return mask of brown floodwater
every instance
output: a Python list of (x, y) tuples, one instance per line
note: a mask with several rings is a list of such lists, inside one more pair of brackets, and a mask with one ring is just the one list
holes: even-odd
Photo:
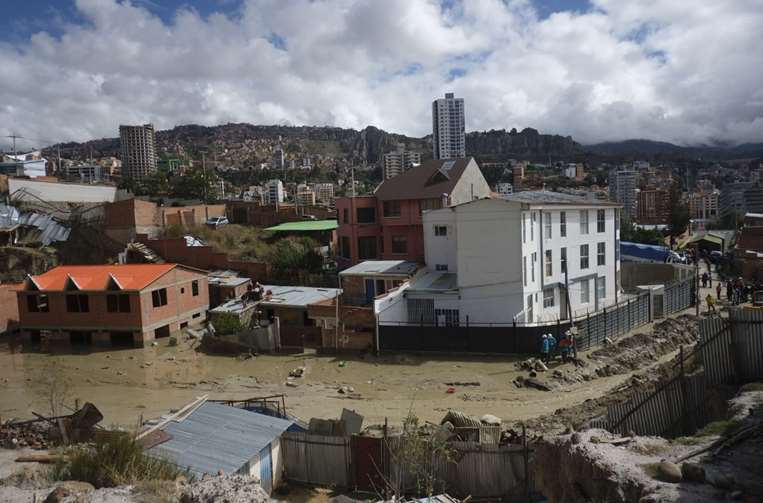
[[(68, 349), (45, 352), (12, 348), (7, 341), (0, 341), (0, 419), (30, 418), (33, 412), (51, 414), (51, 397), (74, 408), (75, 402), (91, 401), (104, 413), (104, 425), (136, 426), (140, 419), (157, 417), (181, 406), (204, 394), (213, 399), (239, 399), (284, 393), (288, 411), (304, 420), (314, 417), (337, 418), (345, 407), (366, 416), (366, 424), (381, 424), (387, 417), (391, 423), (399, 423), (412, 408), (422, 420), (439, 421), (448, 409), (453, 409), (477, 416), (490, 413), (511, 421), (552, 413), (556, 409), (597, 397), (626, 379), (626, 375), (600, 379), (549, 393), (512, 386), (511, 381), (520, 373), (514, 368), (514, 358), (464, 357), (454, 358), (402, 356), (381, 358), (353, 356), (297, 355), (263, 355), (243, 361), (231, 356), (212, 356), (196, 351), (188, 340), (170, 348), (165, 340), (157, 347), (101, 351)], [(296, 387), (286, 386), (289, 371), (299, 366), (307, 367), (305, 377), (294, 380)], [(341, 385), (352, 386), (354, 393), (341, 394), (336, 390)], [(455, 393), (446, 393), (452, 382), (475, 383), (480, 385), (454, 385)]]

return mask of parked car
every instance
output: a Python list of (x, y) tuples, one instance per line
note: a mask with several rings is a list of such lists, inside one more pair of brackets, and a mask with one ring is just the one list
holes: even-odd
[(210, 218), (206, 221), (206, 225), (211, 226), (209, 227), (217, 228), (223, 225), (227, 225), (229, 222), (228, 218), (225, 216), (217, 216), (219, 217), (214, 217)]

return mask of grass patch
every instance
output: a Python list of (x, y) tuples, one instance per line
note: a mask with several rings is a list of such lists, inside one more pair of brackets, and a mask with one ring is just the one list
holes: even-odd
[(656, 480), (660, 480), (659, 475), (659, 463), (648, 463), (640, 465), (643, 471), (650, 477)]
[(695, 436), (720, 436), (728, 434), (738, 426), (739, 422), (732, 420), (722, 420), (709, 423), (703, 428), (697, 432)]
[(142, 481), (135, 484), (133, 491), (135, 495), (138, 503), (176, 503), (178, 500), (178, 492), (176, 482), (167, 480), (151, 480), (149, 481)]
[(150, 457), (144, 454), (142, 449), (129, 434), (114, 434), (98, 439), (94, 445), (72, 447), (68, 452), (65, 459), (52, 467), (51, 475), (54, 480), (75, 480), (89, 482), (97, 488), (124, 485), (150, 480), (175, 480), (180, 474), (189, 477), (187, 472), (168, 462)]
[(681, 445), (690, 446), (698, 445), (704, 442), (704, 440), (700, 438), (692, 436), (686, 436), (684, 437), (679, 437), (671, 440), (672, 443)]

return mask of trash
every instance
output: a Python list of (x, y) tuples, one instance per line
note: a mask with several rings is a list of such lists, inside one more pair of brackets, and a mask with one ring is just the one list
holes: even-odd
[(298, 367), (290, 371), (289, 374), (290, 377), (299, 378), (303, 377), (305, 373), (306, 369), (306, 368), (302, 366), (303, 367)]
[(445, 385), (450, 386), (481, 386), (480, 382), (446, 382)]
[(169, 346), (177, 346), (178, 342), (177, 338), (175, 337), (170, 337), (168, 343)]
[(298, 387), (298, 384), (291, 381), (287, 381), (286, 383), (285, 381), (285, 385), (289, 387), (294, 387), (294, 388)]
[(498, 417), (494, 415), (490, 414), (484, 414), (480, 419), (481, 423), (488, 425), (496, 425), (500, 426), (502, 422), (502, 420)]
[(154, 347), (158, 346), (159, 345), (157, 341), (154, 341), (150, 344)]
[(446, 390), (446, 392), (447, 394), (451, 394), (455, 393), (456, 389), (453, 387), (449, 387)]
[(338, 365), (338, 366), (342, 368), (347, 366), (345, 361), (340, 361)]

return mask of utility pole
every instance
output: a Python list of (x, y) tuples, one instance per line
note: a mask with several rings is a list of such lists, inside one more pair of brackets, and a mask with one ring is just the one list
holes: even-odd
[(205, 153), (206, 152), (202, 151), (202, 164), (203, 176), (204, 188), (203, 190), (204, 204), (207, 204), (207, 186), (206, 165)]

